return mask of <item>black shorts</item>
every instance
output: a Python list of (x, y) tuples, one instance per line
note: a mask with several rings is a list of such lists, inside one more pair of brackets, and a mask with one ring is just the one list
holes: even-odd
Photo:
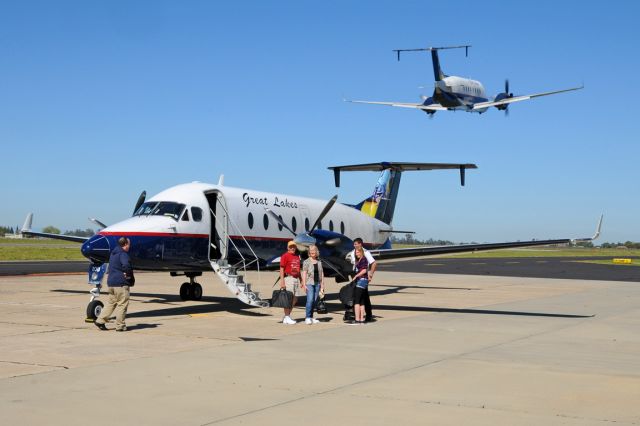
[(356, 285), (354, 292), (354, 304), (362, 305), (364, 301), (364, 297), (366, 290), (365, 288), (357, 287)]

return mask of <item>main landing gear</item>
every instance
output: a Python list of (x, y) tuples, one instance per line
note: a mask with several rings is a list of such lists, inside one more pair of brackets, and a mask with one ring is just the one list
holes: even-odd
[(184, 282), (180, 287), (179, 293), (182, 300), (194, 300), (198, 301), (202, 299), (203, 291), (202, 287), (199, 283), (195, 282), (195, 277), (202, 275), (202, 273), (184, 273), (190, 280), (190, 282)]

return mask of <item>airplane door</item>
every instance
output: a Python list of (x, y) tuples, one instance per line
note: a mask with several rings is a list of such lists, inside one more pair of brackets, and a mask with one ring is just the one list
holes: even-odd
[(299, 224), (300, 229), (295, 232), (309, 231), (309, 227), (314, 224), (309, 221), (313, 220), (311, 219), (309, 210), (307, 206), (302, 204), (298, 204), (298, 210), (300, 215), (299, 220), (300, 226)]
[(205, 193), (209, 205), (210, 223), (211, 225), (209, 241), (209, 258), (213, 260), (226, 259), (228, 254), (228, 215), (225, 200), (221, 193), (217, 192)]

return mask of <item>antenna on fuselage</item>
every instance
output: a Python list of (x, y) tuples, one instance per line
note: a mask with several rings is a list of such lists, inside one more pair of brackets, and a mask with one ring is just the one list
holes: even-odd
[(394, 49), (393, 51), (397, 53), (397, 59), (399, 62), (401, 52), (424, 51), (433, 51), (451, 49), (465, 48), (465, 57), (468, 57), (468, 49), (473, 46), (469, 45), (461, 45), (459, 46), (454, 46), (432, 47), (425, 48), (403, 49)]
[(218, 186), (223, 186), (224, 184), (224, 174), (221, 174), (218, 181)]

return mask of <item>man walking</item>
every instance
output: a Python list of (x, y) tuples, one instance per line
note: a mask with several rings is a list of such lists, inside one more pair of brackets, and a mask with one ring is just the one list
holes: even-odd
[(126, 331), (125, 318), (129, 302), (130, 293), (129, 288), (133, 283), (133, 272), (128, 253), (130, 248), (130, 241), (125, 237), (118, 238), (118, 245), (111, 251), (109, 262), (107, 284), (109, 288), (109, 298), (99, 317), (94, 323), (100, 330), (109, 330), (104, 324), (115, 310), (116, 322), (116, 331)]

